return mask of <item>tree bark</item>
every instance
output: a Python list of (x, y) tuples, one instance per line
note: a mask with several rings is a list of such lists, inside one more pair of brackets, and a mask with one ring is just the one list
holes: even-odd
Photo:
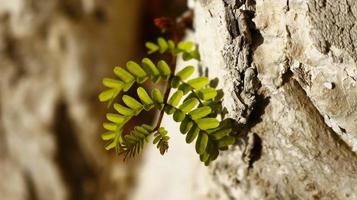
[(230, 116), (237, 120), (241, 128), (237, 134), (240, 139), (239, 143), (227, 152), (222, 153), (210, 169), (216, 186), (223, 188), (217, 196), (221, 199), (356, 199), (357, 159), (356, 155), (357, 141), (357, 75), (356, 54), (357, 36), (356, 21), (357, 5), (356, 1), (324, 1), (320, 0), (298, 1), (261, 1), (227, 1), (199, 0), (191, 1), (195, 16), (195, 25), (196, 37), (202, 56), (203, 66), (207, 67), (210, 75), (219, 77), (225, 92), (225, 105), (229, 108)]

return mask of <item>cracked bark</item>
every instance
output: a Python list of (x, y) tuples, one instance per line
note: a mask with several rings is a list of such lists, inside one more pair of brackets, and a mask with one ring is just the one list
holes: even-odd
[[(357, 135), (357, 115), (356, 111), (357, 95), (356, 35), (355, 25), (357, 9), (357, 3), (353, 1), (322, 1), (316, 0), (294, 1), (238, 1), (229, 1), (198, 0), (189, 2), (195, 13), (195, 37), (202, 55), (202, 65), (208, 68), (211, 76), (219, 76), (225, 91), (225, 104), (228, 108), (231, 117), (235, 118), (241, 125), (240, 140), (236, 146), (220, 155), (210, 170), (212, 192), (207, 192), (207, 198), (216, 199), (356, 199), (355, 185), (357, 185), (357, 159), (356, 155)], [(261, 112), (251, 112), (258, 106)], [(258, 99), (266, 99), (266, 106)], [(261, 83), (250, 86), (252, 81)]]

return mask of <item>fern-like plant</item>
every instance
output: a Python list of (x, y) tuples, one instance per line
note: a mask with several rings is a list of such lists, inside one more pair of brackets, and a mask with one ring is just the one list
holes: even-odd
[[(216, 86), (215, 81), (211, 81), (206, 77), (198, 77), (189, 79), (194, 72), (194, 66), (187, 66), (176, 73), (170, 67), (165, 60), (160, 60), (155, 64), (150, 58), (143, 58), (140, 65), (133, 61), (127, 62), (126, 69), (119, 67), (114, 68), (115, 79), (107, 78), (103, 78), (103, 85), (109, 88), (99, 94), (99, 100), (102, 102), (108, 102), (109, 106), (113, 105), (115, 113), (106, 113), (107, 122), (103, 123), (103, 127), (107, 132), (102, 135), (102, 139), (108, 142), (105, 147), (108, 150), (115, 148), (118, 153), (124, 155), (124, 159), (132, 157), (138, 154), (143, 150), (144, 144), (149, 142), (149, 138), (153, 135), (153, 141), (162, 155), (168, 150), (170, 137), (164, 127), (161, 127), (161, 121), (164, 114), (172, 115), (174, 120), (180, 123), (180, 132), (186, 135), (186, 142), (189, 143), (196, 141), (196, 150), (200, 157), (201, 161), (208, 165), (217, 158), (219, 151), (228, 149), (228, 146), (235, 142), (235, 138), (230, 135), (232, 126), (230, 119), (224, 119), (224, 117), (221, 100), (223, 96), (222, 90), (215, 89)], [(149, 49), (148, 54), (158, 52), (162, 54), (170, 53), (174, 58), (181, 53), (184, 60), (194, 59), (199, 60), (200, 56), (196, 47), (192, 42), (180, 42), (176, 45), (173, 41), (159, 37), (157, 43), (147, 42), (145, 46)], [(154, 109), (158, 110), (160, 113), (156, 126), (144, 124), (135, 126), (129, 133), (124, 133), (124, 127), (128, 122), (144, 110), (149, 111)], [(146, 89), (142, 87), (137, 88), (137, 98), (124, 94), (121, 99), (122, 101), (114, 102), (117, 96), (122, 92), (126, 92), (132, 87), (135, 82), (140, 85), (146, 81), (151, 81), (157, 83), (164, 81), (168, 82), (164, 95), (159, 89), (155, 88), (150, 92)], [(220, 114), (221, 121), (217, 120)]]

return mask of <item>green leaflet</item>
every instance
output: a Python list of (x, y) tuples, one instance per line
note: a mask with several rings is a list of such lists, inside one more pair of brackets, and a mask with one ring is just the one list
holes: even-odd
[(107, 113), (106, 117), (108, 120), (117, 124), (121, 124), (127, 119), (123, 116), (118, 114), (111, 113)]
[(159, 149), (161, 155), (163, 155), (167, 150), (169, 146), (168, 145), (168, 141), (170, 138), (171, 137), (167, 136), (167, 131), (162, 127), (160, 127), (157, 132), (157, 133), (154, 134), (154, 137), (153, 144), (157, 144), (157, 148)]
[(193, 122), (190, 118), (186, 116), (180, 125), (180, 131), (182, 134), (186, 134), (192, 127), (193, 126)]
[(115, 67), (113, 71), (114, 71), (114, 72), (124, 83), (128, 83), (134, 81), (135, 78), (130, 73), (124, 69), (120, 67)]
[(118, 90), (116, 89), (108, 89), (110, 90), (106, 90), (100, 93), (98, 97), (100, 98), (98, 99), (102, 102), (105, 102), (110, 100), (114, 98), (115, 98), (116, 94), (117, 96)]
[(235, 143), (235, 138), (231, 136), (226, 136), (224, 137), (218, 141), (218, 148), (224, 148), (229, 146), (230, 145), (231, 145)]
[(186, 137), (186, 141), (188, 144), (192, 143), (197, 136), (200, 131), (200, 129), (196, 126), (198, 125), (193, 125), (193, 126), (187, 134)]
[(160, 91), (160, 90), (155, 88), (155, 89), (152, 90), (152, 97), (155, 103), (161, 103), (159, 104), (163, 103), (163, 97)]
[(137, 93), (142, 103), (147, 106), (153, 105), (154, 103), (153, 101), (144, 88), (140, 87), (137, 89)]
[(205, 86), (209, 83), (209, 81), (207, 77), (197, 77), (199, 78), (195, 78), (188, 81), (187, 84), (189, 85), (195, 89), (198, 89), (196, 90), (200, 89)]
[(146, 124), (141, 125), (142, 127), (146, 129), (146, 130), (150, 132), (154, 130), (155, 129), (151, 126)]
[[(175, 44), (172, 40), (168, 40), (168, 48), (172, 51), (176, 50), (175, 49)], [(174, 52), (173, 51), (173, 53), (174, 53)]]
[(135, 115), (135, 112), (131, 109), (124, 106), (120, 104), (115, 103), (114, 105), (114, 109), (119, 113), (125, 116), (131, 116)]
[(196, 98), (193, 98), (189, 99), (183, 102), (179, 107), (179, 108), (182, 112), (187, 113), (191, 111), (199, 102)]
[(164, 80), (168, 80), (171, 74), (171, 70), (169, 66), (164, 60), (160, 60), (157, 65), (158, 68), (162, 77)]
[(111, 141), (113, 142), (108, 143), (105, 147), (106, 150), (110, 150), (116, 147), (117, 143), (115, 141)]
[(178, 89), (182, 91), (183, 91), (184, 94), (186, 94), (190, 91), (192, 90), (191, 86), (185, 83), (183, 83), (179, 85)]
[(179, 122), (183, 121), (185, 117), (185, 113), (180, 110), (176, 110), (173, 115), (173, 117), (174, 121)]
[(133, 98), (127, 95), (124, 95), (122, 98), (123, 102), (130, 108), (136, 111), (136, 112), (141, 110), (143, 107), (143, 105)]
[(121, 90), (123, 88), (124, 84), (123, 82), (115, 79), (105, 78), (102, 81), (103, 85), (109, 88), (118, 89), (116, 90)]
[(186, 52), (189, 52), (193, 50), (194, 44), (192, 42), (188, 41), (182, 41), (178, 43), (178, 47), (181, 51), (182, 50)]
[(153, 62), (148, 58), (143, 58), (142, 61), (142, 65), (145, 71), (150, 75), (150, 79), (155, 83), (158, 83), (156, 82), (160, 81), (160, 73), (159, 71)]
[(103, 122), (103, 128), (109, 131), (116, 131), (117, 127), (117, 125), (113, 123), (109, 123), (105, 122), (104, 124)]
[(149, 49), (148, 54), (150, 54), (154, 53), (159, 50), (159, 46), (151, 42), (147, 42), (146, 41), (145, 46)]
[(179, 77), (175, 76), (175, 78), (174, 76), (171, 82), (171, 87), (173, 88), (177, 88), (180, 84), (181, 81)]
[(187, 66), (184, 68), (175, 75), (180, 78), (182, 81), (185, 80), (193, 74), (194, 70), (195, 70), (193, 66)]
[(225, 136), (228, 136), (232, 131), (232, 129), (230, 128), (228, 128), (224, 129), (218, 130), (212, 133), (209, 134), (213, 137), (211, 138), (215, 140), (219, 140), (221, 139)]
[(177, 90), (170, 98), (168, 101), (168, 104), (174, 107), (176, 107), (179, 103), (181, 99), (183, 96), (183, 92), (179, 90)]
[(103, 133), (101, 136), (102, 139), (105, 140), (110, 140), (115, 138), (116, 134), (115, 132), (105, 132), (107, 133)]
[(205, 89), (200, 89), (198, 92), (198, 97), (199, 95), (200, 99), (205, 100), (213, 99), (215, 96), (216, 98), (217, 92), (214, 88), (203, 88)]
[(215, 128), (219, 126), (219, 121), (215, 118), (204, 118), (196, 120), (196, 122), (199, 128), (203, 130), (205, 130)]
[(157, 40), (159, 47), (160, 53), (164, 53), (168, 48), (168, 44), (164, 38), (160, 37), (157, 39)]
[(204, 107), (200, 107), (190, 112), (189, 114), (193, 120), (201, 119), (202, 118), (208, 115), (212, 112), (211, 108), (207, 106), (202, 106)]
[(151, 95), (157, 109), (162, 110), (164, 106), (163, 97), (159, 89), (154, 88), (152, 91), (152, 94)]
[(128, 61), (130, 62), (127, 62), (126, 67), (128, 71), (136, 77), (138, 83), (142, 83), (147, 79), (148, 75), (143, 69), (140, 65), (132, 61)]
[(196, 144), (196, 152), (201, 155), (202, 154), (205, 152), (208, 142), (208, 135), (204, 133), (200, 133), (197, 139)]

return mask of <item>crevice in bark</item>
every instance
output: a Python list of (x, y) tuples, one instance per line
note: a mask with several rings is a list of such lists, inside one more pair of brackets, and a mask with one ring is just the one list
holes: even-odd
[(38, 195), (36, 191), (35, 185), (31, 176), (29, 173), (25, 173), (24, 175), (24, 179), (27, 187), (27, 199), (30, 200), (39, 200)]
[(68, 111), (69, 113), (66, 103), (60, 102), (57, 107), (55, 119), (55, 126), (54, 128), (58, 151), (57, 152), (56, 159), (60, 168), (60, 171), (68, 188), (69, 194), (69, 199), (75, 200), (88, 199), (96, 199), (96, 186), (95, 188), (97, 177), (98, 175), (90, 164), (85, 158), (80, 148), (78, 140), (75, 134), (75, 130), (73, 126)]
[(310, 98), (307, 94), (306, 92), (297, 80), (293, 79), (294, 84), (304, 93), (304, 95), (306, 98), (307, 104), (308, 102), (318, 114), (322, 121), (332, 134), (331, 136), (333, 137), (336, 142), (347, 147), (347, 149), (353, 153), (355, 155), (357, 155), (355, 151), (353, 151), (351, 146), (346, 143), (329, 125), (327, 125), (324, 119), (324, 118), (320, 112), (316, 107)]

